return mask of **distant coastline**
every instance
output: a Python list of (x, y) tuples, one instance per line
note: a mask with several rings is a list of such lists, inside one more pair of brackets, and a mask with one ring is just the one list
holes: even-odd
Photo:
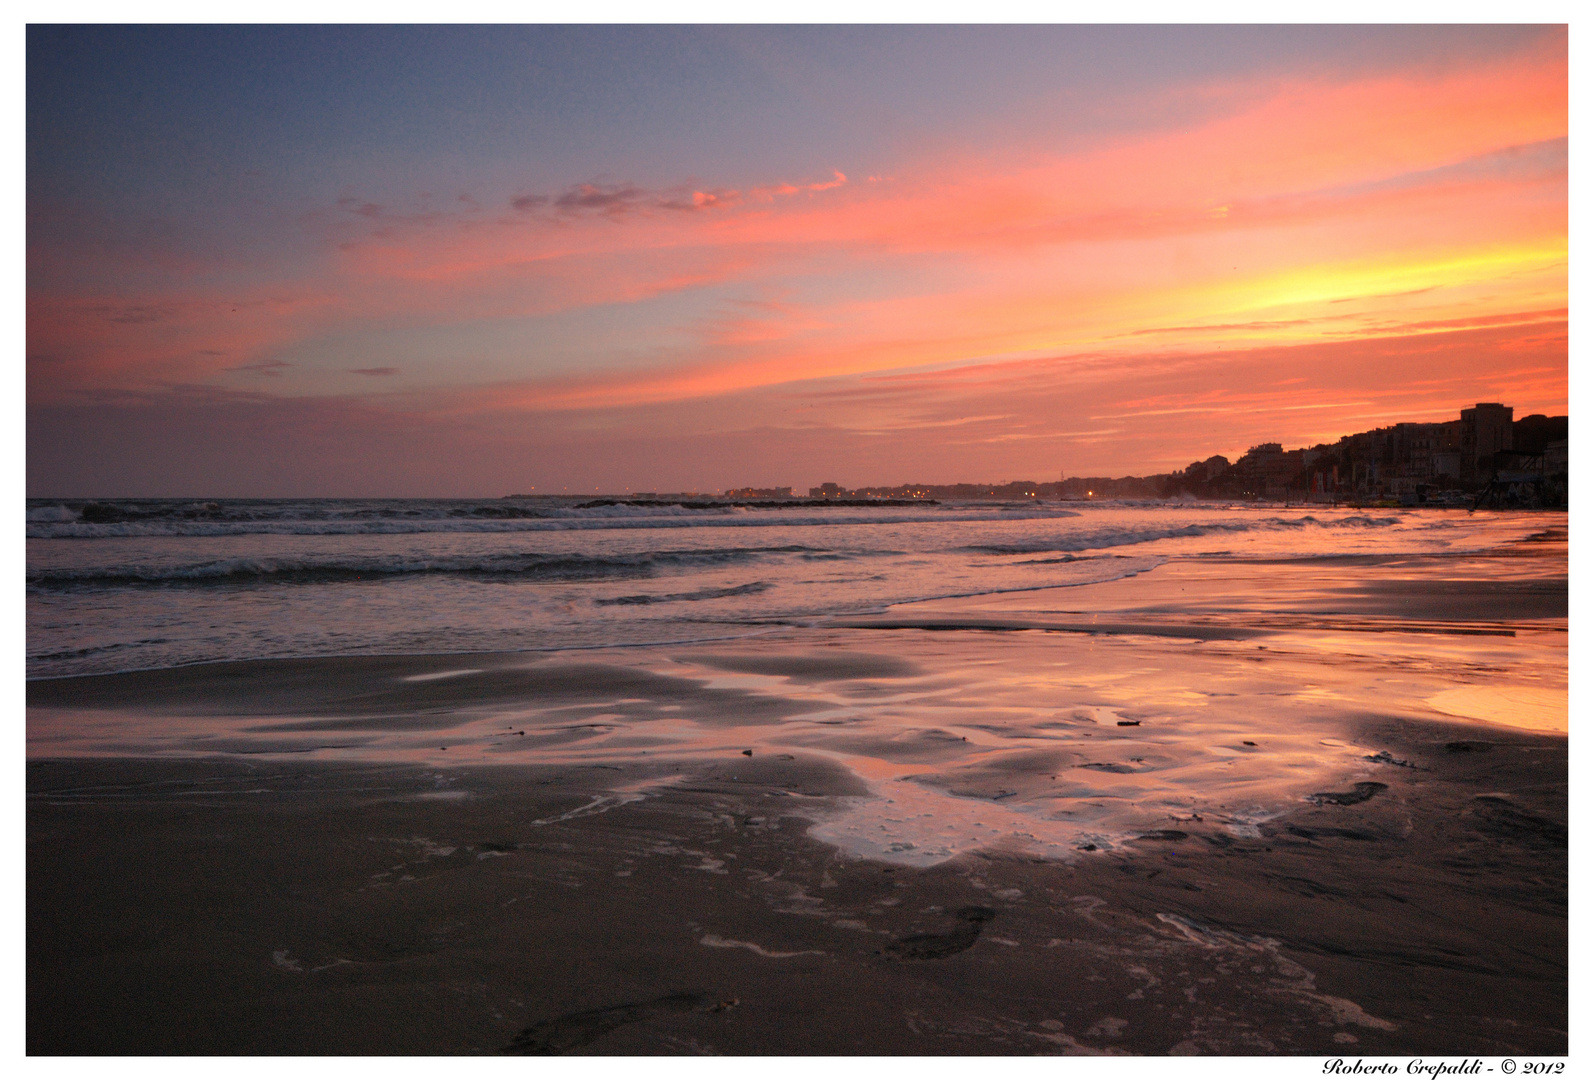
[[(806, 500), (790, 488), (732, 488), (721, 492), (630, 493), (586, 502), (583, 506), (676, 504), (689, 508), (733, 506), (779, 507), (917, 505), (942, 501), (997, 500), (1196, 499), (1474, 507), (1485, 504), (1500, 508), (1558, 508), (1567, 506), (1569, 417), (1535, 414), (1514, 420), (1511, 405), (1478, 402), (1451, 421), (1397, 424), (1343, 436), (1336, 441), (1286, 451), (1279, 442), (1254, 445), (1234, 463), (1217, 454), (1176, 471), (1138, 476), (1066, 476), (1055, 482), (1019, 480), (1000, 483), (904, 484), (847, 488), (831, 481), (810, 488)], [(507, 499), (571, 497), (532, 493), (503, 496)]]

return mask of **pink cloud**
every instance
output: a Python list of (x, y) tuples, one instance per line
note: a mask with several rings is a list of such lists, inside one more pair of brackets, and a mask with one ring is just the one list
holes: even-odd
[[(547, 195), (515, 195), (495, 217), (460, 206), (404, 209), (350, 194), (304, 224), (321, 245), (314, 257), (243, 276), (199, 263), (138, 290), (73, 287), (73, 270), (36, 253), (48, 284), (29, 290), (28, 354), (53, 359), (30, 371), (30, 393), (52, 400), (78, 391), (153, 388), (276, 370), (286, 393), (305, 372), (294, 350), (332, 338), (353, 343), (338, 371), (374, 371), (385, 357), (360, 352), (362, 334), (410, 328), (447, 329), (455, 343), (405, 368), (442, 379), (487, 323), (559, 319), (583, 311), (623, 327), (622, 313), (653, 303), (661, 315), (638, 316), (618, 360), (595, 353), (588, 378), (542, 372), (530, 343), (514, 407), (597, 408), (725, 394), (800, 380), (954, 364), (1004, 354), (1068, 355), (1078, 371), (1149, 336), (1197, 355), (1218, 337), (1279, 346), (1493, 323), (1565, 308), (1565, 54), (1521, 57), (1464, 70), (1197, 88), (1229, 104), (1188, 123), (1060, 151), (1033, 145), (971, 160), (944, 153), (898, 163), (893, 179), (853, 185), (839, 169), (828, 179), (725, 186), (693, 182), (663, 188), (593, 178)], [(779, 307), (727, 309), (727, 300), (782, 296)]]
[[(1192, 355), (1151, 352), (1094, 359), (1041, 358), (937, 372), (853, 376), (730, 392), (720, 397), (529, 413), (507, 386), (440, 396), (297, 397), (189, 386), (173, 392), (117, 395), (74, 405), (29, 405), (29, 490), (55, 495), (204, 493), (210, 495), (498, 495), (528, 488), (710, 490), (742, 484), (895, 483), (916, 480), (1052, 479), (1060, 475), (1118, 475), (1165, 471), (1220, 452), (1232, 457), (1261, 440), (1307, 445), (1396, 420), (1445, 420), (1475, 400), (1503, 400), (1525, 413), (1566, 411), (1565, 321), (1524, 326)], [(1423, 374), (1394, 381), (1383, 377), (1391, 369)], [(269, 458), (277, 467), (262, 475), (257, 462)]]

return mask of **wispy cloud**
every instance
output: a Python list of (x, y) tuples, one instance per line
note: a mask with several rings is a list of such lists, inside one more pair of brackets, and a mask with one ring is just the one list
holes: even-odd
[(293, 367), (292, 363), (278, 359), (266, 359), (247, 364), (231, 367), (225, 370), (236, 372), (241, 372), (271, 378), (280, 378), (284, 371)]
[[(131, 254), (98, 263), (87, 243), (66, 255), (30, 251), (28, 335), (30, 393), (43, 402), (94, 392), (245, 383), (302, 396), (347, 389), (346, 372), (396, 383), (360, 383), (373, 398), (424, 386), (406, 407), (434, 416), (586, 414), (661, 407), (692, 415), (702, 402), (765, 394), (803, 412), (802, 424), (851, 431), (955, 430), (982, 445), (1055, 442), (1087, 415), (1236, 417), (1236, 398), (1208, 406), (1192, 394), (1257, 378), (1259, 348), (1291, 349), (1289, 364), (1329, 355), (1374, 385), (1388, 378), (1348, 347), (1467, 329), (1500, 333), (1489, 352), (1500, 372), (1543, 368), (1558, 346), (1514, 327), (1563, 320), (1566, 306), (1565, 68), (1537, 55), (1407, 74), (1316, 75), (1213, 90), (1214, 107), (1130, 132), (972, 155), (946, 143), (848, 167), (863, 183), (818, 165), (805, 176), (650, 178), (633, 162), (601, 162), (578, 183), (492, 190), (468, 178), (471, 196), (403, 197), (355, 186), (296, 222), (306, 251), (283, 257), (198, 256), (169, 244), (170, 268), (146, 278)], [(1132, 377), (1181, 397), (1181, 404), (1126, 407), (1103, 388)], [(1400, 353), (1412, 384), (1457, 365), (1452, 345)], [(1331, 379), (1319, 385), (1328, 413), (1362, 397)], [(1554, 379), (1534, 374), (1535, 393), (1555, 395)], [(1120, 449), (1147, 435), (1144, 427), (1123, 431)]]
[(557, 210), (567, 213), (594, 211), (617, 216), (635, 208), (645, 201), (650, 201), (648, 192), (631, 184), (610, 185), (606, 184), (582, 183), (569, 188), (553, 199), (553, 205)]
[(594, 213), (617, 219), (639, 211), (662, 210), (690, 212), (726, 209), (748, 203), (770, 203), (782, 197), (833, 190), (847, 184), (847, 177), (837, 169), (830, 180), (806, 183), (779, 183), (755, 186), (744, 192), (738, 189), (683, 183), (664, 188), (646, 188), (630, 182), (608, 182), (596, 180), (570, 185), (555, 195), (527, 194), (512, 197), (510, 207), (526, 215), (548, 208), (565, 218)]
[(101, 308), (101, 315), (108, 322), (126, 325), (134, 325), (163, 322), (178, 316), (178, 309), (172, 306), (155, 304), (135, 305)]

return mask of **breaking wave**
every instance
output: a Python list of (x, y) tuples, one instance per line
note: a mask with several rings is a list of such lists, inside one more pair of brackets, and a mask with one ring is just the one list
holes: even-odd
[(416, 575), (445, 575), (496, 580), (556, 581), (590, 581), (648, 578), (667, 570), (709, 569), (747, 563), (774, 556), (802, 553), (811, 550), (800, 546), (668, 551), (613, 555), (518, 553), (450, 557), (342, 556), (316, 557), (233, 558), (171, 566), (28, 569), (27, 584), (33, 589), (133, 586), (182, 586), (326, 583)]
[(1312, 529), (1337, 530), (1367, 530), (1410, 525), (1400, 517), (1375, 517), (1367, 515), (1352, 515), (1340, 518), (1321, 519), (1309, 514), (1297, 518), (1269, 516), (1239, 521), (1230, 520), (1172, 526), (1117, 528), (1072, 528), (1067, 538), (1040, 537), (1027, 542), (969, 545), (955, 549), (959, 553), (997, 556), (1076, 552), (1133, 545), (1164, 540), (1221, 535), (1240, 535), (1279, 531), (1295, 532)]
[(707, 588), (684, 592), (665, 594), (635, 594), (605, 599), (601, 598), (594, 601), (597, 606), (643, 605), (687, 601), (701, 601), (764, 593), (775, 586), (770, 582), (759, 581), (739, 586), (720, 588)]
[(1077, 517), (1079, 513), (1050, 503), (881, 505), (877, 507), (812, 503), (769, 505), (695, 502), (550, 501), (545, 502), (405, 500), (227, 500), (223, 501), (135, 500), (88, 502), (67, 500), (29, 502), (26, 535), (31, 539), (86, 539), (268, 535), (338, 536), (463, 533), (494, 534), (592, 530), (715, 527), (777, 527), (1031, 520)]

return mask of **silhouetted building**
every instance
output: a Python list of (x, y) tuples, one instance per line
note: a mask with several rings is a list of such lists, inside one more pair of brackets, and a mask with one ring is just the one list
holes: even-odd
[(1513, 449), (1512, 407), (1496, 403), (1478, 403), (1471, 409), (1462, 409), (1460, 419), (1460, 466), (1463, 479), (1481, 478), (1491, 472), (1494, 455), (1500, 451)]
[(1533, 414), (1514, 420), (1512, 427), (1513, 451), (1531, 454), (1543, 454), (1552, 442), (1568, 440), (1568, 418), (1564, 416), (1550, 417), (1543, 414)]
[[(1259, 498), (1324, 502), (1397, 499), (1403, 505), (1458, 505), (1465, 492), (1490, 496), (1497, 505), (1566, 505), (1568, 418), (1535, 414), (1513, 422), (1513, 408), (1499, 403), (1478, 403), (1447, 422), (1405, 422), (1343, 436), (1336, 441), (1287, 451), (1278, 441), (1254, 445), (1234, 464), (1218, 454), (1171, 473), (1146, 476), (1094, 477), (1063, 476), (1058, 482), (1013, 481), (1001, 484), (910, 484), (849, 490), (830, 482), (808, 489), (810, 498), (840, 500), (1108, 499), (1175, 498)], [(753, 497), (785, 494), (788, 489), (740, 489), (726, 494)]]
[(1547, 442), (1543, 455), (1543, 467), (1545, 472), (1552, 475), (1557, 474), (1566, 475), (1569, 470), (1569, 440), (1564, 438)]

